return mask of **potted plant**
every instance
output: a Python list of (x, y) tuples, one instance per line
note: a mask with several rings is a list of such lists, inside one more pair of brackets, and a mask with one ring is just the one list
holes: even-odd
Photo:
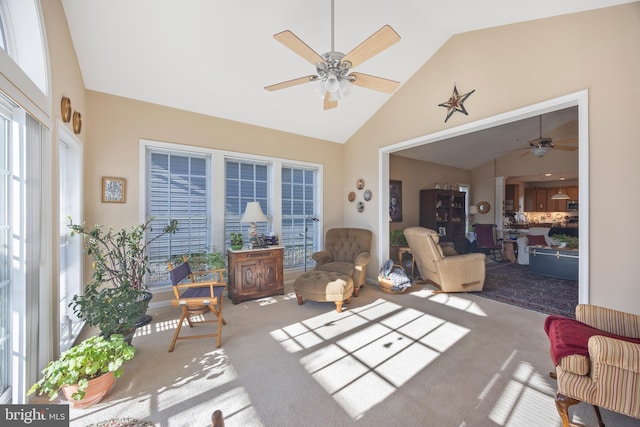
[(78, 317), (86, 321), (88, 325), (98, 327), (107, 338), (112, 334), (132, 335), (135, 330), (136, 324), (140, 324), (152, 295), (145, 284), (145, 275), (150, 272), (147, 250), (152, 242), (169, 233), (174, 234), (177, 230), (177, 221), (173, 220), (159, 233), (145, 242), (145, 234), (152, 231), (150, 218), (146, 223), (116, 232), (110, 228), (105, 232), (99, 224), (88, 230), (84, 224), (75, 224), (70, 220), (71, 235), (81, 235), (85, 241), (84, 253), (91, 257), (94, 271), (91, 282), (86, 285), (82, 295), (75, 295), (70, 305)]
[(230, 237), (231, 249), (236, 250), (242, 249), (243, 245), (243, 237), (242, 233), (236, 233), (232, 232), (231, 234), (230, 232)]
[(553, 235), (551, 238), (556, 241), (560, 242), (562, 244), (559, 246), (574, 249), (578, 249), (579, 247), (579, 237), (575, 236), (572, 236), (564, 234), (556, 234), (558, 235)]
[[(218, 269), (226, 267), (226, 258), (224, 254), (215, 248), (209, 252), (200, 252), (186, 255), (189, 263), (193, 271), (200, 271)], [(172, 257), (171, 262), (176, 265), (183, 262), (183, 255)]]
[(393, 246), (399, 246), (404, 247), (408, 246), (408, 243), (404, 234), (404, 230), (392, 230), (394, 231), (390, 231), (390, 245)]
[(122, 375), (124, 362), (132, 359), (135, 354), (135, 349), (124, 341), (123, 335), (113, 334), (108, 338), (101, 336), (93, 336), (70, 348), (64, 352), (56, 359), (49, 362), (42, 372), (43, 377), (28, 390), (27, 395), (35, 393), (48, 395), (51, 401), (58, 397), (60, 390), (75, 407), (82, 408), (90, 406), (98, 402), (109, 393), (118, 378)]

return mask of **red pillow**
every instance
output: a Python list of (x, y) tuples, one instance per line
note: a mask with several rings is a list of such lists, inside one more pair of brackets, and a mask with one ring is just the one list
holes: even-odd
[(527, 237), (529, 246), (534, 246), (539, 245), (546, 246), (547, 244), (544, 235), (528, 235)]

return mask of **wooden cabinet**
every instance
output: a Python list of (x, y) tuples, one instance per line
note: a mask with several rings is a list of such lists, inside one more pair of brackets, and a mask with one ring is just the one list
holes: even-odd
[(535, 188), (525, 188), (525, 192), (524, 201), (525, 205), (524, 207), (524, 211), (528, 212), (532, 212), (536, 211), (535, 194)]
[(505, 187), (505, 212), (509, 213), (511, 212), (515, 212), (519, 211), (520, 206), (519, 197), (520, 196), (519, 191), (519, 185), (515, 184), (507, 184)]
[(279, 294), (284, 294), (283, 267), (283, 247), (269, 247), (264, 249), (246, 250), (228, 250), (228, 269), (229, 273), (228, 294), (234, 304), (245, 300)]
[(547, 207), (548, 203), (547, 194), (547, 189), (545, 188), (536, 188), (535, 191), (535, 211), (541, 212), (545, 212), (548, 210)]
[(465, 253), (465, 218), (466, 212), (465, 207), (466, 201), (464, 192), (445, 190), (430, 189), (430, 190), (420, 190), (420, 207), (419, 226), (437, 231), (440, 235), (440, 241), (446, 241), (453, 242), (458, 253)]
[(553, 195), (557, 194), (560, 190), (569, 196), (569, 200), (576, 201), (578, 200), (579, 188), (578, 186), (569, 186), (571, 187), (539, 188), (529, 188), (525, 189), (525, 206), (524, 210), (528, 212), (563, 212), (567, 211), (567, 200), (556, 200), (552, 199)]

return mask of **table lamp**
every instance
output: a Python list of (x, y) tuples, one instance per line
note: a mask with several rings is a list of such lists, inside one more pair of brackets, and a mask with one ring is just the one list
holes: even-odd
[(260, 206), (260, 203), (256, 201), (253, 202), (248, 202), (246, 206), (245, 211), (240, 221), (244, 223), (250, 222), (251, 224), (248, 231), (250, 238), (255, 238), (258, 234), (258, 230), (255, 222), (267, 222), (268, 220), (264, 214)]

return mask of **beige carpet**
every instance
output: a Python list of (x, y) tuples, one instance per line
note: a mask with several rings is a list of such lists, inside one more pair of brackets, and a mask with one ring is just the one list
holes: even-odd
[[(130, 417), (154, 422), (156, 426), (204, 427), (209, 425), (212, 412), (217, 408), (224, 412), (226, 427), (373, 426), (561, 426), (554, 404), (555, 382), (547, 376), (552, 367), (542, 326), (545, 315), (468, 294), (433, 295), (428, 287), (417, 285), (403, 295), (386, 295), (374, 285), (367, 285), (342, 314), (336, 313), (333, 304), (308, 302), (298, 307), (294, 295), (278, 296), (234, 305), (225, 299), (224, 315), (229, 324), (223, 328), (223, 346), (217, 350), (212, 339), (179, 341), (173, 353), (166, 352), (180, 312), (172, 307), (152, 310), (153, 322), (138, 332), (133, 341), (138, 351), (106, 400), (91, 408), (81, 410), (71, 409), (71, 426), (84, 426), (113, 418)], [(603, 410), (606, 426), (639, 426), (640, 421)], [(578, 404), (573, 411), (575, 420), (590, 426), (596, 425), (590, 405)]]

